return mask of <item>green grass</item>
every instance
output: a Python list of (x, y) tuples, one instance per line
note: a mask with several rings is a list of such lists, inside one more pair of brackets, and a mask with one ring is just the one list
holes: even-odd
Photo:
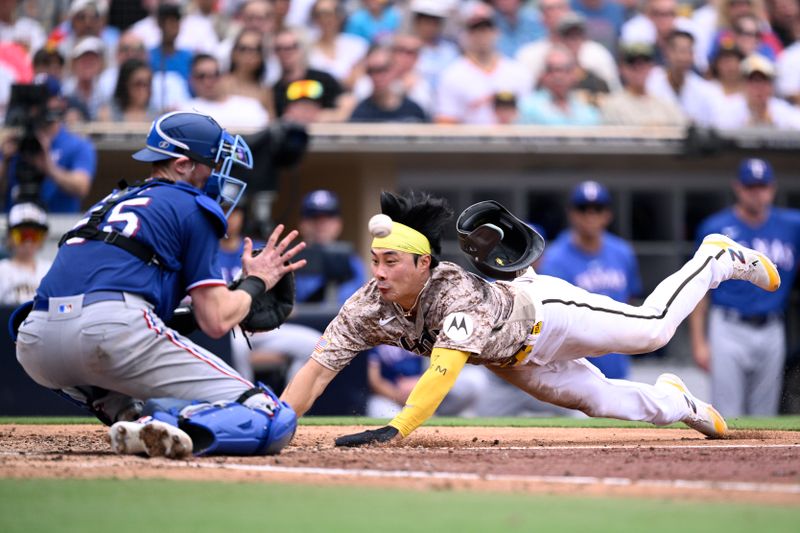
[(26, 532), (160, 532), (251, 531), (304, 533), (312, 531), (385, 533), (426, 531), (449, 532), (571, 532), (656, 533), (723, 532), (727, 533), (760, 531), (779, 532), (796, 532), (800, 517), (800, 509), (792, 507), (644, 499), (621, 499), (555, 496), (551, 495), (436, 491), (415, 492), (411, 490), (264, 484), (151, 480), (0, 480), (0, 530), (5, 533)]
[[(427, 421), (426, 426), (501, 427), (572, 427), (595, 428), (640, 428), (655, 427), (646, 423), (622, 421), (610, 419), (538, 418), (515, 417), (493, 418), (462, 418), (438, 417)], [(800, 415), (787, 415), (777, 417), (765, 418), (747, 417), (728, 420), (729, 426), (736, 429), (785, 430), (800, 431)], [(385, 425), (389, 419), (342, 416), (338, 417), (305, 417), (300, 420), (300, 425), (343, 425), (376, 426)], [(76, 424), (99, 423), (96, 419), (87, 417), (0, 417), (0, 424)], [(685, 427), (680, 423), (668, 427)]]

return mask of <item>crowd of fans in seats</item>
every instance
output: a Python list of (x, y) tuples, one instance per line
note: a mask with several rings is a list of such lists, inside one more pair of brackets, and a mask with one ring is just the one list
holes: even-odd
[(0, 113), (8, 104), (12, 84), (55, 77), (69, 105), (68, 122), (104, 121), (146, 123), (165, 111), (193, 109), (213, 115), (226, 129), (257, 129), (279, 119), (297, 122), (383, 122), (477, 124), (685, 126), (690, 124), (721, 129), (753, 128), (800, 129), (800, 0), (362, 0), (0, 0)]

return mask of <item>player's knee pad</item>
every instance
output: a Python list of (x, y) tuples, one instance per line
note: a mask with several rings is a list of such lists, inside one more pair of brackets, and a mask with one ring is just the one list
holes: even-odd
[(266, 411), (248, 408), (236, 401), (222, 404), (202, 404), (190, 406), (182, 411), (178, 426), (191, 437), (194, 444), (194, 454), (199, 455), (219, 454), (224, 455), (254, 455), (277, 454), (290, 441), (296, 427), (296, 415), (288, 404), (283, 403), (271, 414)]

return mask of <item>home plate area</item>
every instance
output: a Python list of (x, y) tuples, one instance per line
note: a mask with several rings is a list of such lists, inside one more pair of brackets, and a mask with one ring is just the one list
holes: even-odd
[(203, 457), (182, 461), (113, 455), (105, 438), (106, 429), (97, 425), (0, 425), (0, 478), (52, 477), (57, 478), (151, 478), (340, 484), (440, 490), (465, 490), (557, 493), (594, 496), (681, 498), (785, 504), (800, 504), (800, 432), (733, 430), (730, 439), (710, 441), (692, 429), (454, 427), (423, 427), (401, 443), (363, 448), (337, 448), (332, 445), (336, 436), (359, 431), (364, 427), (328, 426), (300, 426), (292, 444), (276, 457)]

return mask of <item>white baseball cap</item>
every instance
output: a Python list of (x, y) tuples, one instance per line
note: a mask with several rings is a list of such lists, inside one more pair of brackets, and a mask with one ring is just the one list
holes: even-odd
[(410, 11), (414, 13), (440, 18), (446, 18), (450, 13), (453, 8), (453, 2), (450, 0), (412, 0), (410, 6)]
[(47, 230), (48, 226), (47, 221), (47, 216), (44, 210), (34, 203), (19, 203), (11, 207), (8, 216), (8, 228), (10, 229), (19, 226), (34, 226), (42, 229)]
[(106, 14), (108, 10), (108, 3), (104, 0), (73, 0), (73, 1), (69, 8), (68, 15), (70, 17), (88, 8), (94, 8), (98, 14), (102, 16)]
[(86, 36), (76, 43), (70, 55), (73, 60), (87, 53), (95, 53), (102, 57), (104, 53), (105, 47), (103, 41), (99, 38), (95, 36)]

